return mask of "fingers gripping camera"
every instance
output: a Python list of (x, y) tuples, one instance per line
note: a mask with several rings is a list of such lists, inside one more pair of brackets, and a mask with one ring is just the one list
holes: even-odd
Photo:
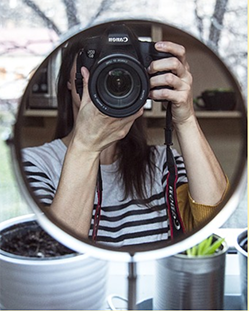
[(126, 26), (122, 24), (118, 25), (116, 24), (109, 27), (102, 36), (99, 36), (87, 38), (84, 48), (79, 51), (77, 58), (77, 67), (75, 84), (77, 92), (81, 99), (83, 94), (83, 85), (81, 71), (82, 66), (87, 67), (90, 72), (89, 85), (89, 93), (92, 101), (97, 108), (103, 113), (111, 117), (122, 118), (132, 115), (138, 111), (146, 102), (150, 89), (149, 79), (150, 77), (146, 70), (152, 61), (163, 58), (174, 57), (169, 53), (159, 52), (154, 48), (155, 42), (146, 42), (140, 41), (136, 35)]

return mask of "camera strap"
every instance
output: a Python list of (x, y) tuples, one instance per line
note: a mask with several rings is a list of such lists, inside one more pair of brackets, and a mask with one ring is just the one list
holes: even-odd
[(96, 241), (99, 225), (101, 215), (102, 197), (102, 193), (103, 189), (102, 184), (101, 167), (99, 163), (99, 167), (97, 179), (97, 187), (96, 185), (97, 192), (97, 196), (98, 200), (97, 202), (95, 214), (94, 219), (93, 229), (92, 236), (92, 240)]
[(82, 50), (84, 49), (80, 50), (77, 56), (76, 68), (75, 79), (75, 83), (76, 91), (79, 95), (81, 101), (82, 100), (83, 92), (83, 77), (81, 73), (81, 67), (84, 66), (84, 65), (81, 60), (81, 54), (85, 52)]
[(184, 227), (179, 210), (177, 198), (176, 187), (177, 182), (178, 178), (178, 171), (175, 159), (171, 148), (172, 142), (172, 114), (171, 107), (173, 103), (169, 102), (167, 107), (166, 116), (165, 140), (166, 150), (166, 154), (168, 169), (166, 184), (166, 201), (170, 227), (171, 239), (178, 237), (185, 232)]
[[(172, 144), (172, 113), (171, 108), (172, 104), (169, 102), (167, 107), (166, 116), (165, 139), (166, 150), (166, 154), (168, 169), (166, 184), (166, 201), (170, 227), (171, 239), (177, 238), (178, 237), (185, 232), (184, 227), (179, 210), (177, 198), (176, 187), (177, 182), (178, 178), (178, 171), (175, 159), (171, 148)], [(101, 167), (99, 163), (99, 167), (97, 179), (97, 194), (98, 200), (97, 204), (94, 218), (94, 222), (92, 236), (92, 240), (96, 241), (101, 216), (102, 196), (103, 187), (102, 184)]]

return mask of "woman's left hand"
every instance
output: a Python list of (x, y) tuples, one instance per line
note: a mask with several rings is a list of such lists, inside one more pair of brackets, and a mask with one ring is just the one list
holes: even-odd
[(185, 123), (190, 117), (194, 115), (192, 89), (192, 77), (189, 71), (189, 66), (186, 60), (186, 54), (185, 49), (183, 46), (170, 42), (161, 41), (155, 44), (155, 48), (159, 51), (173, 54), (173, 57), (156, 60), (151, 63), (148, 69), (148, 73), (151, 75), (157, 73), (169, 71), (169, 72), (157, 75), (150, 78), (150, 83), (151, 89), (157, 87), (162, 87), (161, 89), (151, 90), (149, 96), (152, 99), (172, 102), (172, 109), (173, 123), (176, 125)]

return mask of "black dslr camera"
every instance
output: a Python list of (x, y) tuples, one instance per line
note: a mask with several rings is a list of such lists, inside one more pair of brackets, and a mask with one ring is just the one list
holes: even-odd
[(123, 24), (113, 24), (107, 28), (102, 36), (90, 37), (85, 40), (84, 48), (79, 51), (77, 58), (77, 68), (75, 84), (77, 92), (82, 99), (83, 91), (83, 84), (81, 72), (81, 66), (87, 67), (90, 72), (89, 85), (89, 93), (92, 101), (101, 112), (109, 116), (118, 118), (132, 115), (138, 111), (146, 102), (150, 88), (149, 83), (149, 75), (146, 70), (152, 61), (164, 58), (173, 57), (172, 54), (157, 51), (154, 46), (156, 42), (146, 42), (140, 41), (136, 35), (129, 28)]

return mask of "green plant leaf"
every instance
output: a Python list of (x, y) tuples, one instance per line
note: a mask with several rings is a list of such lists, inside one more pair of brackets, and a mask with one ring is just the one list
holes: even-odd
[(216, 241), (208, 248), (206, 250), (203, 255), (211, 255), (215, 253), (219, 248), (225, 240), (225, 238), (222, 238)]
[(192, 253), (192, 248), (190, 248), (186, 250), (186, 252), (187, 256), (192, 257), (193, 256)]
[(199, 244), (198, 245), (198, 254), (196, 255), (201, 256), (202, 256), (208, 247), (210, 247), (210, 246), (212, 242), (212, 238), (213, 238), (211, 235), (210, 237), (204, 240)]
[(205, 256), (214, 254), (219, 248), (225, 240), (225, 238), (221, 238), (217, 240), (213, 243), (213, 235), (209, 236), (209, 237), (193, 247), (186, 250), (186, 252), (187, 256), (192, 257), (201, 256)]

